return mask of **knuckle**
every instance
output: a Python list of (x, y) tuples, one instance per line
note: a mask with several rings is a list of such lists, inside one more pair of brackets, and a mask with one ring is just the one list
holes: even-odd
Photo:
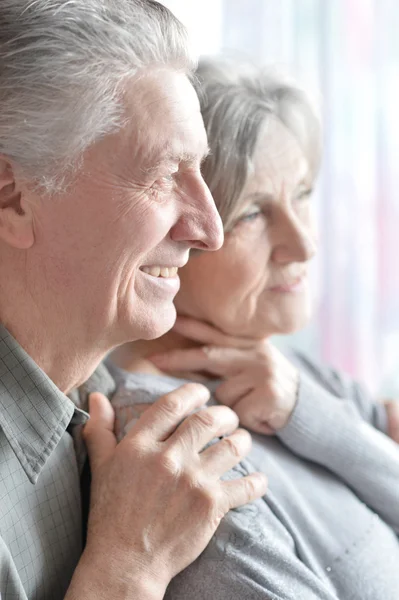
[(259, 359), (268, 360), (270, 357), (270, 353), (268, 349), (265, 345), (259, 345), (255, 350), (255, 357)]
[(241, 441), (241, 445), (245, 445), (245, 452), (247, 452), (251, 449), (252, 445), (252, 437), (250, 433), (245, 429), (240, 428), (237, 432), (240, 436)]
[(248, 498), (251, 499), (255, 497), (256, 495), (256, 487), (253, 479), (248, 477), (243, 479), (245, 492)]
[(210, 513), (214, 513), (217, 502), (216, 496), (214, 492), (210, 488), (203, 486), (197, 488), (197, 497), (202, 507), (202, 510), (209, 514)]
[(209, 480), (200, 472), (196, 469), (192, 468), (186, 468), (181, 470), (179, 477), (179, 485), (184, 492), (185, 496), (195, 505), (200, 508), (201, 512), (209, 514), (214, 512), (218, 504), (218, 490), (210, 484)]
[(194, 424), (202, 428), (210, 429), (212, 430), (216, 428), (217, 422), (216, 416), (214, 412), (209, 410), (201, 410), (193, 415), (191, 418)]
[(275, 381), (273, 380), (271, 381), (269, 381), (267, 387), (267, 394), (270, 399), (274, 399), (278, 397), (279, 393), (279, 387)]
[(184, 491), (186, 496), (191, 498), (191, 500), (199, 509), (204, 514), (209, 515), (214, 513), (217, 506), (217, 496), (213, 489), (208, 485), (206, 481), (192, 470), (188, 469), (181, 472), (179, 479), (179, 483)]
[(223, 358), (223, 349), (215, 346), (204, 346), (202, 349), (203, 353), (207, 356), (207, 358), (214, 360), (219, 360), (217, 359)]
[(196, 488), (198, 484), (196, 479), (191, 471), (186, 469), (180, 474), (180, 482), (184, 489), (188, 490), (192, 490)]
[(236, 438), (228, 437), (223, 439), (223, 443), (225, 446), (227, 450), (232, 456), (238, 460), (240, 459), (242, 454), (241, 452), (241, 448)]
[(239, 419), (236, 412), (229, 407), (227, 406), (220, 406), (222, 407), (218, 407), (219, 413), (218, 412), (219, 416), (221, 422), (229, 422), (237, 427), (239, 423)]
[(146, 435), (141, 432), (136, 432), (128, 438), (124, 438), (120, 444), (121, 447), (122, 442), (126, 448), (129, 453), (142, 457), (148, 453), (153, 452), (153, 444), (151, 440)]
[(170, 393), (163, 397), (161, 403), (163, 410), (173, 416), (179, 416), (182, 412), (183, 407), (183, 403), (182, 398), (177, 390)]
[(159, 453), (157, 457), (157, 465), (158, 469), (162, 474), (170, 477), (175, 478), (180, 477), (182, 468), (180, 461), (176, 453), (169, 449)]

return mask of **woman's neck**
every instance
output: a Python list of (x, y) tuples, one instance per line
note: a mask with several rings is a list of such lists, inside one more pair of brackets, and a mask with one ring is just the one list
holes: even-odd
[(125, 370), (132, 372), (138, 372), (154, 374), (162, 374), (149, 359), (153, 354), (163, 353), (177, 349), (187, 349), (199, 346), (199, 344), (180, 335), (171, 331), (160, 338), (153, 340), (142, 340), (125, 344), (115, 349), (111, 355), (112, 362), (117, 366)]

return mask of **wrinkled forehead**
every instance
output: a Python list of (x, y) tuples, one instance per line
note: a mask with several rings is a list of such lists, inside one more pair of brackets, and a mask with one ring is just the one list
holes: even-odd
[(308, 181), (311, 176), (310, 166), (304, 151), (295, 135), (277, 118), (269, 118), (260, 130), (253, 157), (253, 166), (254, 176), (280, 182), (284, 181), (288, 185), (296, 186), (303, 181)]
[(301, 188), (311, 186), (313, 182), (313, 175), (308, 161), (302, 148), (294, 135), (278, 118), (272, 117), (261, 127), (249, 167), (247, 179), (239, 198), (234, 216), (239, 214), (249, 205), (255, 203), (278, 200), (282, 194), (293, 194)]
[(143, 167), (150, 167), (163, 159), (170, 159), (174, 157), (196, 157), (200, 160), (207, 150), (207, 141), (198, 99), (194, 89), (188, 79), (184, 74), (164, 69), (156, 71), (143, 77), (132, 85), (126, 96), (128, 142), (132, 145), (131, 154), (138, 154), (137, 158)]

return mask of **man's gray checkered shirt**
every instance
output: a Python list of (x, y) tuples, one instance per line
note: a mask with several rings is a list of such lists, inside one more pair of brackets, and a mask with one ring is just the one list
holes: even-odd
[(63, 598), (81, 553), (81, 515), (79, 475), (73, 440), (66, 430), (71, 423), (83, 423), (87, 418), (86, 413), (77, 409), (72, 401), (59, 391), (51, 381), (0, 324), (0, 591), (2, 600), (59, 600)]

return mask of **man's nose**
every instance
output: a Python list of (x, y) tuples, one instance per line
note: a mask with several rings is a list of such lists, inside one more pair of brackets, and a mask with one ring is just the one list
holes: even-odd
[(184, 195), (181, 217), (171, 231), (171, 238), (176, 241), (186, 242), (190, 247), (207, 251), (214, 251), (220, 249), (224, 242), (223, 225), (211, 194), (203, 179), (198, 177), (197, 181), (191, 186), (190, 193)]

